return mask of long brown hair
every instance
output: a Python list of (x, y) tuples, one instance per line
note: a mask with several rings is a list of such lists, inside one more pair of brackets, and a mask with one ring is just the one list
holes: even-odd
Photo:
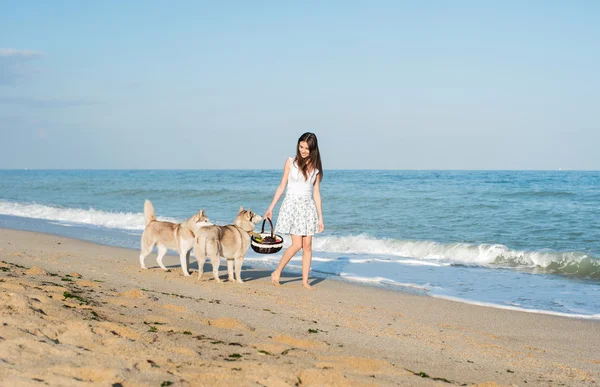
[[(307, 181), (308, 179), (308, 169), (309, 165), (314, 171), (315, 167), (319, 172), (318, 179), (322, 180), (323, 175), (323, 171), (320, 154), (318, 146), (318, 141), (315, 133), (307, 132), (302, 134), (298, 140), (296, 151), (296, 160), (298, 167), (304, 176)], [(299, 150), (299, 146), (301, 141), (305, 141), (308, 145), (309, 151), (309, 155), (306, 160), (302, 158)]]

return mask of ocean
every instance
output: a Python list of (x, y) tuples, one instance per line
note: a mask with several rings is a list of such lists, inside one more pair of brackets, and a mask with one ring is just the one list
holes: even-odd
[[(312, 275), (495, 307), (588, 318), (600, 319), (600, 172), (572, 171), (438, 171), (326, 170), (321, 186), (325, 231), (314, 238)], [(145, 198), (153, 202), (159, 220), (181, 221), (203, 208), (214, 224), (231, 224), (241, 205), (261, 214), (267, 209), (281, 177), (280, 170), (1, 170), (0, 175), (0, 227), (42, 232), (131, 249), (131, 264), (138, 265), (139, 239), (144, 226), (143, 205)], [(260, 255), (249, 250), (244, 265), (274, 269), (283, 252), (271, 255)], [(300, 252), (285, 269), (300, 274), (301, 258)], [(156, 262), (149, 256), (146, 263), (151, 266)]]

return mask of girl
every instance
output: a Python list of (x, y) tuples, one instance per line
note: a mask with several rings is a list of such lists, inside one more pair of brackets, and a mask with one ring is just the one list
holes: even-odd
[(291, 234), (292, 243), (282, 257), (277, 268), (271, 275), (272, 283), (278, 286), (282, 271), (295, 254), (302, 248), (302, 284), (305, 289), (314, 289), (308, 282), (310, 267), (312, 259), (312, 237), (315, 233), (324, 231), (320, 191), (320, 182), (323, 176), (320, 154), (316, 134), (308, 132), (302, 135), (298, 140), (296, 156), (285, 161), (282, 179), (275, 193), (271, 204), (263, 217), (272, 219), (272, 211), (283, 193), (287, 184), (287, 190), (285, 198), (281, 206), (276, 224), (276, 233)]

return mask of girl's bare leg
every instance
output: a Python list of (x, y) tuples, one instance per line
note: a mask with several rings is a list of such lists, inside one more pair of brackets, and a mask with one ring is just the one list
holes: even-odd
[(310, 285), (308, 281), (309, 280), (309, 276), (312, 258), (312, 236), (303, 236), (302, 239), (302, 247), (303, 251), (302, 260), (302, 282), (303, 288), (313, 290), (316, 289)]
[(278, 286), (280, 277), (282, 272), (285, 267), (289, 262), (294, 255), (302, 248), (302, 236), (292, 235), (291, 234), (292, 242), (291, 246), (284, 252), (284, 254), (281, 259), (277, 268), (271, 275), (272, 283)]

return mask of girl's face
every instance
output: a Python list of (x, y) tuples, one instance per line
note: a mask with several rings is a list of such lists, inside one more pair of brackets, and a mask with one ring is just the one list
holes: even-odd
[(301, 141), (298, 146), (299, 151), (302, 158), (304, 159), (308, 157), (310, 153), (309, 147), (307, 142), (305, 141)]

